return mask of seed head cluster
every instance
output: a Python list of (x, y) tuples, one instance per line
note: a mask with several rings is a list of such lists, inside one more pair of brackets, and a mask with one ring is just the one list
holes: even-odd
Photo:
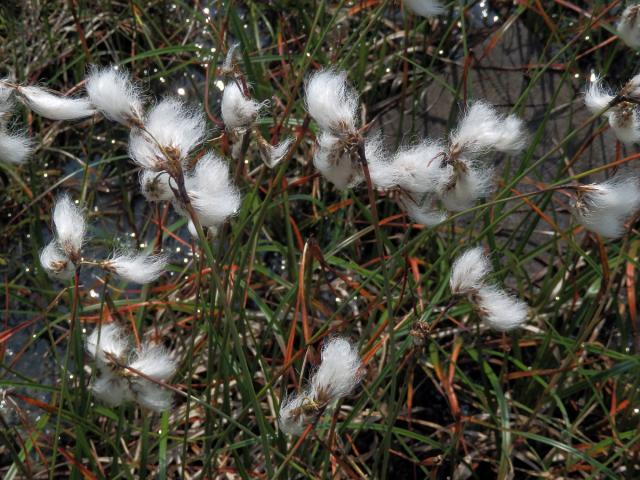
[(133, 350), (128, 336), (123, 329), (114, 323), (110, 323), (95, 328), (85, 341), (86, 351), (95, 362), (98, 373), (97, 377), (91, 386), (91, 390), (98, 399), (110, 406), (117, 406), (133, 400), (142, 407), (158, 412), (167, 411), (172, 405), (172, 392), (162, 384), (172, 378), (177, 369), (177, 364), (171, 353), (163, 347), (148, 342)]
[(482, 319), (489, 327), (499, 331), (510, 331), (523, 325), (527, 320), (529, 313), (529, 309), (526, 303), (512, 296), (496, 285), (488, 283), (486, 277), (491, 273), (491, 266), (489, 258), (484, 254), (481, 247), (476, 247), (467, 250), (457, 258), (453, 264), (450, 279), (450, 287), (453, 294), (457, 296), (466, 295)]
[[(349, 82), (347, 71), (322, 67), (306, 78), (304, 101), (316, 137), (313, 164), (319, 173), (339, 191), (355, 188), (367, 181), (367, 186), (392, 195), (412, 222), (435, 228), (455, 213), (468, 211), (492, 194), (495, 185), (494, 166), (497, 157), (521, 155), (528, 148), (529, 136), (524, 122), (516, 114), (506, 113), (479, 99), (466, 104), (454, 129), (441, 138), (422, 138), (389, 152), (381, 135), (370, 132), (361, 110), (358, 92)], [(64, 95), (37, 85), (19, 85), (0, 79), (0, 161), (21, 165), (34, 151), (33, 142), (23, 133), (9, 127), (9, 120), (18, 102), (36, 114), (53, 121), (93, 122), (105, 118), (129, 129), (128, 154), (138, 170), (141, 193), (150, 202), (168, 202), (186, 222), (193, 237), (212, 236), (242, 209), (242, 197), (225, 158), (212, 149), (206, 115), (202, 111), (178, 98), (168, 97), (151, 103), (130, 74), (119, 67), (92, 67), (85, 78), (85, 95)], [(90, 387), (95, 396), (110, 407), (132, 402), (157, 413), (168, 410), (172, 404), (172, 389), (167, 384), (177, 371), (176, 355), (148, 340), (134, 348), (126, 331), (115, 323), (100, 325), (86, 338), (85, 349), (94, 362), (97, 374)], [(158, 280), (168, 268), (168, 256), (147, 251), (114, 250), (106, 259), (86, 259), (89, 225), (85, 210), (66, 193), (59, 195), (52, 211), (53, 239), (40, 252), (40, 264), (53, 279), (78, 281), (79, 268), (97, 268), (126, 282), (145, 284)], [(264, 137), (258, 125), (270, 107), (269, 101), (252, 98), (252, 89), (236, 59), (237, 46), (230, 47), (220, 70), (223, 82), (219, 124), (221, 135), (230, 146), (231, 157), (240, 167), (254, 138), (259, 156), (270, 170), (290, 160), (302, 138)], [(302, 391), (282, 399), (278, 417), (279, 428), (286, 434), (298, 435), (317, 422), (328, 407), (353, 393), (362, 379), (364, 367), (356, 346), (344, 337), (328, 338), (321, 351), (321, 361)], [(528, 305), (488, 279), (492, 272), (490, 259), (479, 246), (465, 251), (453, 262), (449, 281), (453, 297), (467, 298), (485, 325), (504, 333), (522, 327), (532, 314)], [(640, 209), (640, 183), (634, 174), (619, 174), (604, 182), (571, 186), (571, 211), (581, 227), (605, 238), (619, 238), (626, 233), (628, 223)], [(628, 146), (640, 142), (640, 74), (614, 92), (598, 78), (588, 86), (584, 96), (585, 106), (595, 115), (602, 115), (619, 141)], [(617, 26), (619, 37), (630, 47), (640, 47), (640, 6), (626, 7)], [(412, 15), (431, 17), (444, 13), (443, 2), (431, 0), (403, 0), (404, 9)]]
[(280, 429), (286, 434), (300, 435), (308, 425), (313, 424), (327, 407), (334, 402), (352, 393), (362, 378), (362, 362), (355, 346), (348, 339), (336, 337), (327, 341), (322, 349), (320, 365), (312, 376), (307, 388), (302, 392), (283, 399), (280, 407), (279, 420)]

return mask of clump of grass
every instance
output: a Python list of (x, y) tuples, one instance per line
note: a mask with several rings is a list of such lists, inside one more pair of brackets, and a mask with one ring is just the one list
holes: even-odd
[[(0, 162), (4, 315), (0, 331), (1, 467), (4, 478), (194, 478), (343, 478), (621, 478), (637, 476), (639, 334), (636, 303), (638, 235), (636, 219), (614, 201), (616, 241), (588, 232), (602, 193), (608, 194), (637, 159), (635, 145), (619, 143), (596, 111), (587, 114), (582, 93), (593, 77), (622, 85), (636, 73), (631, 49), (613, 37), (623, 7), (614, 2), (587, 10), (564, 3), (465, 2), (446, 5), (442, 17), (420, 18), (395, 2), (325, 3), (215, 2), (193, 5), (156, 1), (99, 7), (77, 1), (0, 7), (0, 50), (11, 96), (25, 102), (0, 111), (2, 136), (20, 136), (26, 162)], [(443, 169), (457, 162), (480, 174), (493, 170), (490, 188), (430, 229), (407, 217), (407, 188), (399, 189), (394, 169), (381, 171), (431, 138), (454, 135), (458, 108), (474, 100), (492, 102), (501, 119), (519, 117), (529, 132), (527, 147), (465, 163), (445, 147)], [(51, 280), (37, 258), (49, 242), (52, 204), (63, 190), (85, 210), (90, 241), (81, 243), (83, 258), (99, 258), (103, 251), (153, 251), (168, 259), (167, 272), (144, 287), (90, 268), (62, 268), (66, 278)], [(128, 332), (128, 353), (152, 344), (178, 365), (158, 378), (132, 366), (141, 355), (109, 359), (119, 376), (159, 392), (148, 402), (100, 402), (89, 388), (105, 374), (103, 360), (84, 351), (87, 338), (98, 325), (117, 325)], [(499, 284), (530, 306), (523, 327), (506, 334), (489, 329), (471, 292), (456, 291), (454, 260), (466, 249), (480, 245), (489, 252), (477, 290)], [(334, 125), (312, 120), (304, 100), (306, 78), (322, 67), (345, 72), (360, 106), (343, 136)], [(166, 109), (159, 122), (173, 114), (207, 127), (178, 152), (160, 149), (153, 138), (172, 139), (177, 130), (146, 133), (143, 94), (160, 99), (156, 109), (188, 101), (194, 109)], [(318, 400), (317, 378), (326, 379), (326, 355), (337, 335), (354, 339), (341, 394)], [(327, 142), (345, 156), (362, 185), (338, 190), (316, 172), (313, 159)], [(90, 65), (118, 65), (104, 89), (125, 82), (126, 105), (91, 100), (92, 87), (83, 83)], [(305, 392), (298, 406), (309, 418), (302, 436), (291, 438), (278, 428), (278, 416), (287, 394)], [(489, 71), (506, 78), (513, 69), (527, 81), (509, 86), (507, 105), (484, 78)], [(228, 187), (224, 213), (209, 211), (221, 203), (197, 201), (214, 180)], [(127, 161), (132, 136), (140, 136), (143, 158), (177, 159), (172, 166)], [(506, 65), (515, 31), (526, 39), (528, 53), (517, 66)], [(229, 165), (202, 182), (190, 175), (202, 163)], [(93, 107), (110, 114), (121, 125), (97, 119)], [(18, 92), (43, 81), (48, 89)], [(88, 87), (90, 105), (77, 103)], [(462, 292), (471, 302), (454, 299)]]

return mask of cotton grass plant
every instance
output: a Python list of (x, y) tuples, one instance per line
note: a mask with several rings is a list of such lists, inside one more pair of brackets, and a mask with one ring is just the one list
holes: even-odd
[[(407, 0), (353, 4), (303, 3), (282, 11), (268, 2), (203, 4), (196, 10), (181, 4), (115, 6), (108, 13), (69, 3), (57, 17), (44, 6), (31, 24), (49, 43), (27, 33), (0, 46), (8, 65), (0, 84), (0, 153), (5, 217), (5, 326), (0, 332), (2, 473), (8, 478), (540, 478), (634, 478), (637, 441), (637, 353), (640, 348), (636, 305), (640, 184), (635, 167), (638, 138), (638, 82), (632, 61), (635, 6), (596, 6), (587, 15), (561, 3), (518, 5)], [(527, 60), (525, 86), (502, 100), (473, 82), (500, 62), (490, 55), (520, 23), (546, 47)], [(40, 382), (24, 371), (20, 359), (47, 370), (54, 379)], [(550, 74), (563, 79), (542, 101), (534, 92)], [(461, 82), (447, 70), (465, 66)], [(432, 120), (437, 107), (446, 112), (442, 123)], [(45, 344), (41, 359), (31, 352)]]

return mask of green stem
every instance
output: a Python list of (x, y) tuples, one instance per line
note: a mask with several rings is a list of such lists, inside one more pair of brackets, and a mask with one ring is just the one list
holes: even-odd
[[(391, 297), (390, 280), (385, 257), (383, 236), (380, 227), (375, 194), (367, 162), (364, 141), (358, 143), (357, 149), (367, 185), (367, 190), (376, 240), (376, 245), (380, 262), (383, 279), (384, 294), (386, 299), (387, 309), (386, 314), (388, 319), (387, 323), (388, 345), (389, 362), (391, 371), (395, 371), (397, 362), (394, 342), (395, 332), (395, 326), (393, 308), (393, 302)], [(387, 417), (387, 428), (384, 435), (382, 447), (383, 453), (383, 461), (382, 465), (381, 478), (386, 478), (386, 473), (388, 470), (389, 456), (391, 443), (392, 429), (395, 422), (396, 412), (395, 400), (393, 396), (397, 389), (397, 376), (392, 374), (390, 395), (389, 410)]]

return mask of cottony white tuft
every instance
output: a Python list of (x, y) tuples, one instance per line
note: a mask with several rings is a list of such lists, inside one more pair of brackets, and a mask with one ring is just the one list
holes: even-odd
[(310, 390), (310, 396), (318, 403), (323, 404), (328, 403), (350, 394), (360, 381), (362, 363), (356, 347), (346, 339), (337, 337), (327, 341), (322, 349), (321, 362), (311, 381)]
[(524, 123), (521, 119), (514, 115), (509, 115), (503, 118), (501, 127), (502, 131), (494, 147), (499, 152), (510, 154), (519, 153), (527, 147), (529, 136)]
[(42, 88), (34, 86), (27, 86), (25, 87), (18, 87), (17, 91), (20, 97), (29, 108), (39, 115), (46, 118), (54, 120), (72, 120), (84, 118), (91, 116), (96, 112), (91, 103), (87, 98), (79, 98), (65, 97), (51, 93)]
[(302, 408), (306, 400), (306, 396), (303, 392), (303, 394), (296, 395), (284, 398), (281, 404), (278, 419), (278, 423), (280, 428), (283, 433), (297, 436), (302, 433), (310, 420), (309, 416), (304, 413)]
[(508, 331), (519, 327), (524, 324), (528, 316), (528, 308), (527, 304), (496, 287), (492, 286), (480, 288), (477, 293), (476, 307), (482, 319), (490, 327), (499, 331)]
[(149, 283), (159, 278), (166, 269), (168, 263), (168, 259), (166, 255), (152, 255), (148, 253), (114, 253), (112, 257), (105, 262), (105, 267), (113, 272), (120, 277), (128, 281), (143, 284)]
[(0, 79), (0, 128), (6, 125), (6, 123), (8, 120), (14, 107), (14, 103), (13, 96), (14, 89), (7, 86), (3, 84), (4, 80)]
[(161, 386), (144, 379), (137, 379), (132, 385), (131, 389), (134, 397), (138, 404), (143, 407), (159, 413), (170, 409), (172, 405), (172, 392), (169, 390)]
[(623, 235), (625, 231), (624, 224), (640, 209), (640, 189), (637, 177), (633, 176), (624, 178), (619, 173), (618, 176), (599, 184), (586, 185), (580, 188), (574, 210), (576, 218), (586, 229), (608, 238), (617, 238)]
[(640, 74), (636, 74), (625, 84), (621, 91), (621, 94), (636, 100), (640, 99)]
[(118, 363), (123, 364), (126, 362), (129, 345), (128, 339), (123, 329), (114, 323), (100, 325), (95, 327), (91, 334), (86, 338), (85, 347), (90, 356), (96, 360), (96, 364), (99, 369), (104, 372), (108, 372), (118, 365), (113, 362), (114, 358)]
[(513, 154), (523, 150), (527, 143), (527, 135), (522, 121), (516, 117), (512, 115), (506, 117), (500, 114), (491, 106), (482, 102), (477, 102), (472, 105), (462, 117), (456, 130), (451, 133), (450, 138), (451, 144), (463, 152), (473, 156), (484, 153), (490, 150)]
[(434, 227), (447, 220), (448, 216), (446, 212), (438, 209), (433, 204), (433, 200), (429, 195), (427, 197), (422, 205), (418, 205), (411, 200), (402, 201), (402, 204), (405, 209), (408, 216), (416, 223), (429, 227)]
[[(191, 235), (194, 239), (198, 239), (199, 237), (197, 230), (193, 221), (189, 218), (187, 225), (188, 230)], [(214, 226), (206, 226), (206, 231), (207, 237), (211, 239), (216, 237), (218, 232), (218, 227)]]
[[(129, 348), (129, 344), (122, 330), (116, 324), (109, 324), (101, 327), (97, 327), (86, 340), (86, 348), (89, 354), (95, 359), (101, 374), (91, 387), (97, 398), (110, 405), (116, 406), (126, 401), (134, 400), (143, 407), (159, 412), (167, 410), (171, 407), (172, 399), (171, 391), (149, 380), (166, 381), (175, 373), (177, 366), (169, 353), (162, 347), (145, 344), (133, 354), (129, 365), (133, 370), (123, 368)], [(118, 362), (113, 362), (114, 357)]]
[(227, 164), (218, 157), (211, 153), (207, 153), (199, 160), (193, 173), (185, 178), (186, 189), (200, 222), (203, 226), (214, 227), (219, 226), (238, 211), (241, 203), (241, 195), (231, 181)]
[(221, 104), (221, 115), (224, 123), (227, 130), (244, 130), (250, 127), (258, 117), (262, 104), (250, 98), (246, 97), (237, 83), (235, 79), (228, 82), (224, 89)]
[(221, 68), (221, 72), (224, 74), (229, 74), (233, 72), (234, 68), (235, 57), (235, 53), (237, 49), (240, 45), (239, 43), (234, 43), (228, 50), (225, 59)]
[(633, 5), (627, 7), (623, 12), (617, 25), (618, 35), (623, 42), (629, 46), (635, 48), (640, 47), (640, 5)]
[(392, 165), (394, 169), (395, 184), (406, 192), (421, 194), (438, 192), (442, 191), (449, 182), (452, 175), (452, 168), (448, 165), (442, 166), (444, 148), (441, 144), (427, 141), (412, 147), (399, 150), (395, 156)]
[(493, 171), (491, 167), (477, 165), (464, 159), (458, 159), (465, 165), (466, 171), (459, 173), (455, 181), (451, 187), (443, 191), (440, 197), (445, 208), (450, 211), (459, 212), (466, 210), (474, 206), (475, 202), (487, 196), (491, 190), (493, 185)]
[(91, 389), (96, 398), (106, 404), (113, 407), (118, 406), (128, 401), (133, 400), (133, 396), (126, 382), (126, 380), (110, 372), (103, 372), (94, 382), (91, 387)]
[(439, 0), (403, 0), (403, 3), (406, 9), (415, 14), (425, 17), (429, 17), (437, 15), (444, 13), (444, 7)]
[(86, 228), (86, 223), (84, 215), (80, 208), (75, 205), (68, 194), (62, 194), (57, 200), (53, 212), (53, 220), (55, 228), (57, 241), (61, 249), (74, 263), (79, 260), (82, 247), (85, 238)]
[(586, 107), (594, 114), (602, 113), (614, 98), (602, 84), (601, 80), (599, 78), (595, 81), (590, 83), (585, 93), (585, 99), (584, 99)]
[(128, 146), (129, 156), (133, 162), (147, 170), (154, 172), (159, 172), (165, 169), (167, 160), (164, 155), (154, 141), (145, 134), (142, 130), (136, 129), (132, 129), (130, 133)]
[(332, 402), (351, 393), (360, 381), (362, 376), (362, 363), (356, 348), (346, 339), (337, 337), (328, 340), (322, 350), (320, 365), (312, 377), (308, 389), (301, 393), (283, 399), (280, 407), (278, 422), (281, 430), (287, 434), (300, 435), (309, 424)]
[(172, 200), (174, 195), (169, 182), (171, 181), (169, 175), (165, 172), (156, 172), (145, 169), (141, 171), (139, 178), (142, 193), (147, 200), (151, 202)]
[(165, 348), (161, 346), (148, 344), (144, 344), (135, 352), (128, 366), (136, 371), (129, 370), (129, 374), (134, 376), (138, 375), (135, 371), (139, 372), (154, 380), (161, 381), (166, 381), (172, 377), (177, 370), (177, 366), (176, 362)]
[(142, 125), (142, 101), (139, 90), (132, 82), (128, 73), (118, 70), (114, 66), (101, 69), (93, 67), (87, 77), (85, 86), (90, 100), (94, 107), (102, 113), (109, 119), (130, 127)]
[(491, 270), (491, 265), (489, 259), (483, 252), (482, 247), (477, 247), (467, 250), (456, 259), (452, 267), (450, 283), (451, 290), (454, 295), (466, 295), (477, 291), (483, 286), (485, 277)]
[(3, 161), (14, 164), (23, 164), (31, 154), (33, 150), (32, 142), (28, 137), (18, 134), (12, 134), (0, 127), (0, 160)]
[(364, 139), (365, 154), (370, 175), (373, 186), (380, 189), (389, 189), (396, 186), (396, 181), (395, 168), (388, 152), (384, 145), (383, 138), (379, 133), (375, 135), (370, 135)]
[(194, 239), (198, 239), (199, 237), (197, 229), (194, 223), (190, 218), (188, 221), (187, 227), (189, 232)]
[(604, 214), (601, 212), (595, 212), (595, 213), (580, 215), (582, 214), (576, 214), (577, 220), (586, 229), (607, 238), (613, 239), (621, 237), (625, 233), (624, 222), (616, 217)]
[(317, 140), (318, 144), (314, 154), (313, 163), (317, 170), (339, 190), (343, 190), (354, 187), (363, 180), (363, 175), (361, 167), (351, 158), (350, 153), (346, 151), (342, 141), (337, 137), (327, 132), (323, 131)]
[(49, 243), (40, 253), (40, 263), (50, 277), (66, 280), (72, 278), (75, 272), (75, 266), (71, 261), (60, 249), (55, 240)]
[(270, 168), (275, 168), (284, 158), (287, 154), (293, 142), (294, 138), (288, 137), (275, 146), (271, 145), (262, 138), (259, 139), (259, 147), (264, 163)]
[(177, 99), (169, 98), (162, 101), (153, 108), (144, 119), (145, 131), (135, 129), (131, 130), (129, 151), (132, 158), (136, 163), (147, 169), (158, 171), (163, 170), (167, 160), (166, 155), (174, 157), (184, 163), (189, 154), (204, 138), (206, 134), (206, 122), (203, 114), (189, 107)]
[(306, 84), (305, 99), (306, 107), (309, 113), (322, 129), (329, 131), (338, 136), (344, 136), (356, 132), (358, 101), (358, 95), (347, 83), (347, 75), (345, 71), (337, 72), (331, 68), (313, 73)]
[(370, 175), (372, 183), (376, 188), (384, 190), (391, 189), (397, 187), (397, 180), (396, 169), (391, 161), (384, 159), (369, 160), (369, 158), (367, 158)]
[(628, 102), (622, 102), (611, 109), (606, 113), (609, 119), (609, 123), (618, 140), (626, 144), (632, 144), (636, 142), (640, 142), (640, 122), (638, 109), (635, 104)]
[(586, 185), (587, 193), (585, 199), (591, 208), (596, 209), (606, 210), (615, 214), (629, 215), (637, 209), (640, 203), (640, 189), (638, 177), (622, 172), (612, 178), (599, 184)]

